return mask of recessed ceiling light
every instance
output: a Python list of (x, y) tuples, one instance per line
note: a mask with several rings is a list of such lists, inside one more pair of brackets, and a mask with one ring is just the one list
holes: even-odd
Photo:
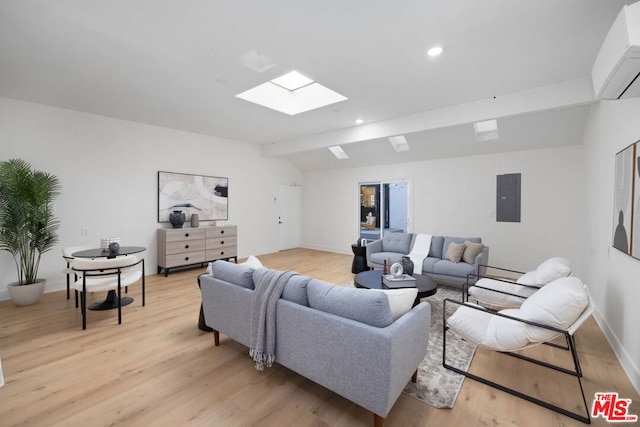
[(497, 121), (495, 120), (490, 120), (479, 122), (474, 123), (474, 128), (476, 133), (476, 137), (478, 141), (485, 141), (498, 139)]
[(328, 148), (334, 155), (337, 159), (345, 159), (349, 158), (349, 157), (340, 146), (330, 146), (332, 147), (328, 147)]
[(399, 152), (404, 151), (409, 151), (410, 147), (406, 139), (403, 135), (401, 135), (397, 136), (389, 137), (388, 139), (392, 145), (395, 151)]
[(322, 85), (295, 71), (289, 73), (255, 87), (235, 96), (237, 97), (286, 114), (293, 115), (315, 109), (346, 100), (347, 98), (340, 94)]
[(356, 119), (355, 122), (358, 125), (360, 125), (365, 122), (364, 121), (363, 119)]
[(439, 46), (435, 46), (435, 47), (430, 48), (427, 52), (428, 55), (432, 57), (438, 56), (439, 55), (443, 52), (443, 48)]

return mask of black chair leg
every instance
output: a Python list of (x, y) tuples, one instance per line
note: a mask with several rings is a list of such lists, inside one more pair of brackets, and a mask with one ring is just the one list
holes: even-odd
[[(78, 308), (78, 293), (77, 289), (74, 289), (75, 293), (75, 307)], [(76, 274), (74, 274), (74, 283), (77, 282), (78, 278)]]
[(118, 324), (121, 324), (122, 320), (121, 311), (121, 283), (120, 272), (118, 275), (118, 293), (117, 291), (118, 297)]
[(81, 298), (81, 302), (82, 308), (81, 306), (82, 320), (82, 326), (83, 330), (86, 330), (86, 292), (82, 292), (80, 296)]
[(142, 306), (145, 306), (145, 266), (144, 257), (142, 260)]
[[(67, 294), (66, 294), (68, 301), (70, 298), (70, 275), (68, 272), (66, 275), (66, 290)], [(68, 261), (67, 263), (67, 269), (71, 268), (70, 267), (70, 263)]]

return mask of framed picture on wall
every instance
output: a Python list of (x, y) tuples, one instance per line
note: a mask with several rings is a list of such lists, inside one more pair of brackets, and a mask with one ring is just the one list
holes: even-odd
[(633, 184), (634, 190), (632, 216), (632, 221), (633, 219), (632, 228), (631, 253), (633, 257), (640, 259), (640, 140), (633, 145), (635, 146), (633, 166), (634, 166), (634, 180)]
[(615, 161), (614, 205), (613, 220), (613, 247), (627, 254), (632, 255), (633, 227), (637, 221), (634, 221), (633, 214), (633, 206), (636, 154), (636, 144), (632, 144), (616, 154)]
[(201, 221), (216, 220), (228, 220), (228, 178), (159, 171), (158, 176), (158, 222), (169, 222), (169, 214), (177, 209), (185, 213), (187, 220), (191, 214), (196, 213)]

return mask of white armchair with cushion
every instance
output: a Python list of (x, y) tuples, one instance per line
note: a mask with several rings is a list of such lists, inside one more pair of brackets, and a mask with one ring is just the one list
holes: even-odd
[(127, 287), (141, 280), (142, 288), (142, 306), (145, 306), (145, 281), (144, 258), (139, 259), (134, 255), (111, 258), (90, 259), (86, 258), (75, 258), (71, 261), (72, 269), (78, 278), (73, 286), (81, 295), (82, 324), (83, 330), (86, 329), (87, 305), (87, 292), (116, 291), (118, 306), (118, 324), (122, 323), (121, 309), (122, 305), (122, 289)]
[(519, 277), (513, 279), (480, 277), (472, 287), (469, 282), (463, 291), (465, 300), (472, 299), (485, 307), (494, 308), (515, 308), (520, 307), (524, 300), (529, 297), (542, 287), (559, 278), (571, 276), (571, 269), (569, 260), (561, 257), (553, 257), (544, 261), (534, 270), (526, 273), (499, 267), (487, 266), (487, 270), (496, 271), (500, 274), (519, 275)]
[[(66, 268), (62, 270), (66, 277), (67, 299), (70, 299), (70, 295), (71, 275), (74, 275), (74, 272), (71, 267), (71, 263), (74, 258), (72, 255), (73, 253), (93, 248), (93, 246), (74, 246), (63, 248), (62, 253), (63, 260), (66, 262)], [(76, 308), (78, 305), (77, 290), (75, 293), (76, 303)], [(74, 279), (77, 280), (77, 277)]]
[[(447, 314), (447, 306), (452, 304), (458, 306), (453, 315), (444, 319), (443, 366), (471, 378), (585, 423), (590, 423), (589, 412), (581, 382), (582, 373), (575, 344), (574, 335), (577, 330), (592, 313), (592, 308), (587, 288), (578, 277), (565, 277), (557, 279), (541, 288), (527, 299), (516, 309), (506, 309), (496, 312), (474, 304), (445, 299), (443, 312)], [(489, 350), (505, 353), (536, 364), (576, 377), (582, 393), (582, 399), (586, 412), (586, 416), (571, 411), (468, 372), (447, 363), (446, 345), (448, 332), (452, 332), (469, 342)], [(549, 344), (554, 348), (561, 348), (570, 351), (574, 368), (573, 370), (525, 356), (520, 351), (541, 344)], [(566, 347), (550, 342), (560, 336), (565, 336)]]

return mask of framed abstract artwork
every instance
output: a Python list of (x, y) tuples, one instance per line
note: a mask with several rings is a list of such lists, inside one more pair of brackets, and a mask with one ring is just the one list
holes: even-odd
[(616, 154), (615, 161), (614, 194), (613, 231), (613, 236), (612, 246), (617, 249), (629, 255), (640, 258), (640, 243), (635, 235), (640, 233), (640, 212), (634, 208), (640, 199), (635, 183), (640, 181), (636, 178), (638, 161), (637, 156), (637, 148), (638, 142), (627, 147)]
[(632, 226), (631, 255), (636, 258), (640, 259), (640, 141), (634, 144), (635, 149), (634, 152), (634, 160), (633, 164), (634, 168), (634, 189), (633, 202), (632, 219), (633, 221)]
[(185, 213), (187, 220), (191, 214), (196, 213), (201, 221), (218, 220), (228, 220), (228, 178), (159, 171), (158, 176), (158, 222), (169, 222), (169, 214), (176, 210), (180, 210)]

